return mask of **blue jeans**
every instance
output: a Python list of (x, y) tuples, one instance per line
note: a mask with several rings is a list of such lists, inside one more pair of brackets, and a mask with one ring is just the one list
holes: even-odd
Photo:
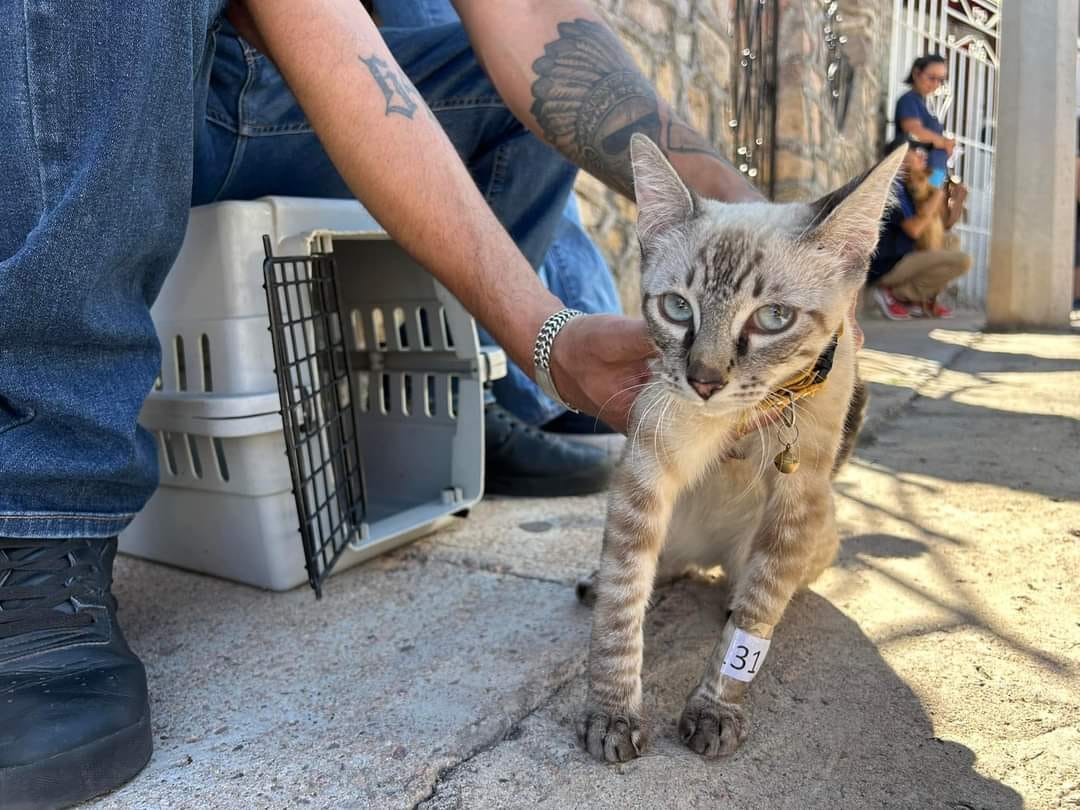
[[(153, 438), (137, 426), (137, 416), (160, 368), (160, 351), (149, 310), (181, 245), (190, 204), (271, 194), (349, 196), (274, 67), (235, 36), (220, 18), (223, 0), (168, 0), (160, 4), (127, 3), (102, 15), (93, 4), (0, 3), (0, 176), (4, 181), (0, 191), (0, 537), (110, 536), (124, 528), (157, 486), (157, 459)], [(575, 175), (573, 167), (527, 132), (503, 106), (457, 25), (419, 31), (383, 32), (392, 50), (439, 118), (497, 216), (537, 268), (561, 223), (561, 212)]]
[[(576, 195), (569, 194), (555, 238), (538, 271), (541, 279), (549, 289), (568, 306), (589, 313), (621, 313), (621, 302), (606, 261), (585, 232), (581, 222)], [(536, 384), (516, 365), (510, 364), (507, 375), (493, 385), (496, 399), (520, 418), (533, 425), (541, 425), (562, 413), (564, 409), (542, 393)], [(459, 18), (449, 0), (375, 0), (374, 5), (383, 25), (389, 28), (423, 28), (457, 22)], [(492, 338), (481, 329), (481, 343), (494, 344)]]

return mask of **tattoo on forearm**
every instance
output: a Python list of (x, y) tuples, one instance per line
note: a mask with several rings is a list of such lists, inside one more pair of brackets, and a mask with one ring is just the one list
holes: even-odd
[(642, 132), (668, 152), (708, 154), (720, 158), (719, 153), (698, 133), (680, 120), (658, 99), (655, 91), (612, 32), (604, 25), (583, 18), (558, 24), (559, 37), (545, 46), (544, 55), (534, 62), (533, 69), (538, 77), (532, 86), (533, 102), (531, 110), (548, 140), (592, 174), (632, 197), (632, 174), (629, 155), (629, 141), (633, 132)]
[(666, 143), (662, 145), (667, 153), (694, 153), (707, 154), (723, 160), (720, 153), (703, 136), (690, 126), (671, 115), (668, 122), (666, 133)]
[(368, 58), (360, 57), (360, 61), (368, 68), (383, 94), (386, 100), (386, 116), (397, 113), (411, 120), (419, 105), (413, 98), (419, 95), (412, 83), (398, 70), (393, 68), (377, 56), (373, 55)]

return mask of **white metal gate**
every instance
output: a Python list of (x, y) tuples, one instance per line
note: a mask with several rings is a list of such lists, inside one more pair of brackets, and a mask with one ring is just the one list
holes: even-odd
[(947, 134), (954, 136), (958, 142), (950, 163), (951, 173), (960, 176), (969, 189), (966, 217), (954, 228), (960, 236), (962, 247), (973, 256), (973, 270), (959, 281), (958, 297), (962, 303), (981, 307), (985, 305), (992, 205), (998, 53), (998, 30), (1001, 0), (893, 0), (893, 10), (888, 108), (888, 135), (891, 140), (895, 132), (894, 114), (896, 100), (907, 88), (902, 84), (915, 58), (937, 52), (947, 60), (948, 80), (926, 103), (943, 123)]

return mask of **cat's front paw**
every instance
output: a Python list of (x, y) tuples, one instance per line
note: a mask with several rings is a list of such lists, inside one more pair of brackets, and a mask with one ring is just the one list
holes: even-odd
[(577, 725), (578, 737), (588, 752), (597, 760), (609, 762), (626, 762), (641, 755), (646, 743), (645, 735), (641, 727), (640, 719), (629, 714), (612, 714), (597, 708), (589, 707), (581, 716)]
[(735, 703), (714, 702), (692, 697), (688, 702), (679, 723), (679, 730), (682, 740), (695, 752), (709, 758), (731, 755), (744, 742), (749, 732), (749, 721), (743, 709)]

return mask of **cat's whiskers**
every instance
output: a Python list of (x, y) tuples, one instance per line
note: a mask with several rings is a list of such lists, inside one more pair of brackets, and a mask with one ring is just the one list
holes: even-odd
[(621, 383), (628, 383), (635, 380), (642, 380), (644, 377), (646, 383), (656, 376), (655, 372), (651, 371), (647, 371), (627, 376), (619, 381)]
[[(818, 434), (820, 426), (817, 415), (803, 403), (796, 402), (793, 409), (796, 414), (797, 418), (809, 423), (813, 433)], [(819, 442), (811, 442), (810, 444), (816, 457), (820, 455), (822, 448)]]
[(803, 402), (787, 400), (783, 402), (784, 406), (790, 405), (796, 418), (803, 421), (808, 422), (810, 427), (816, 431), (819, 427), (818, 419), (815, 413), (806, 406)]
[(668, 413), (676, 403), (675, 397), (669, 397), (660, 416), (658, 424), (658, 429), (654, 434), (654, 453), (657, 452), (657, 437), (660, 436), (659, 446), (662, 447), (665, 455), (665, 461), (670, 462), (671, 458), (669, 449), (664, 441), (662, 436), (665, 422)]
[(653, 401), (648, 404), (642, 414), (639, 420), (634, 433), (634, 437), (631, 443), (631, 455), (635, 454), (639, 447), (638, 441), (641, 429), (647, 420), (650, 412), (666, 399), (664, 396), (657, 396)]
[(749, 480), (746, 486), (732, 502), (737, 502), (751, 493), (759, 481), (763, 480), (767, 468), (765, 465), (768, 453), (765, 433), (763, 429), (765, 426), (761, 423), (759, 415), (755, 411), (751, 417), (751, 424), (753, 428), (753, 432), (757, 434), (761, 450), (760, 456), (757, 467), (754, 474)]
[(768, 449), (768, 441), (763, 425), (759, 424), (755, 426), (755, 432), (757, 433), (761, 450), (759, 454), (759, 458), (757, 468), (754, 476), (750, 481), (746, 490), (747, 494), (751, 493), (758, 483), (764, 480), (767, 470), (767, 463), (769, 454)]
[(637, 424), (631, 444), (631, 456), (638, 460), (640, 459), (639, 452), (639, 438), (642, 427), (646, 421), (649, 414), (662, 399), (656, 398), (647, 406)]
[(670, 401), (670, 398), (661, 408), (655, 429), (653, 431), (653, 456), (659, 459), (659, 437), (662, 431), (663, 421), (664, 414)]
[[(809, 426), (812, 432), (816, 433), (820, 427), (818, 416), (802, 402), (790, 399), (790, 393), (785, 389), (779, 389), (786, 394), (780, 394), (770, 391), (762, 401), (770, 407), (781, 408), (791, 407), (793, 414), (797, 421), (801, 421)], [(816, 457), (821, 451), (821, 446), (816, 443), (811, 443)]]
[[(643, 389), (638, 393), (639, 398), (650, 386), (657, 385), (662, 385), (662, 380), (649, 380), (646, 382), (628, 386), (621, 389), (610, 396), (600, 407), (595, 419), (599, 420), (605, 408), (616, 398), (623, 394), (638, 388)], [(641, 375), (634, 375), (631, 379)]]
[[(643, 424), (648, 413), (656, 403), (656, 398), (646, 406), (644, 411), (634, 427), (634, 432), (633, 437), (629, 437), (630, 456), (636, 458), (638, 439)], [(648, 383), (638, 395), (638, 399), (648, 394), (657, 386), (662, 383)]]

